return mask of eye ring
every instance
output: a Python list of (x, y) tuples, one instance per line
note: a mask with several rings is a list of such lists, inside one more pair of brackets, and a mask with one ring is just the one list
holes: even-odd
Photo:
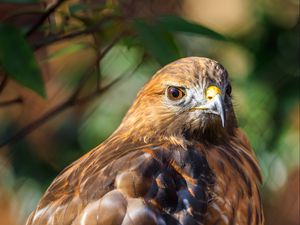
[(173, 101), (182, 99), (185, 95), (186, 93), (184, 88), (180, 87), (171, 86), (167, 88), (167, 97), (171, 100)]

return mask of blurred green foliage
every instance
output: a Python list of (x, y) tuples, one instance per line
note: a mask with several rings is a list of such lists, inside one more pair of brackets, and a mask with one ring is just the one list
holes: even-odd
[(44, 84), (42, 78), (41, 73), (36, 62), (32, 51), (29, 45), (26, 41), (21, 32), (18, 28), (8, 25), (4, 24), (0, 24), (0, 64), (3, 68), (8, 76), (15, 80), (19, 82), (23, 85), (35, 91), (42, 96), (45, 96)]
[[(45, 22), (34, 32), (43, 32), (42, 36), (30, 39), (21, 32), (34, 24), (21, 26), (4, 21), (0, 24), (0, 64), (4, 73), (0, 75), (0, 85), (4, 74), (41, 95), (45, 95), (44, 84), (34, 58), (34, 49), (37, 53), (47, 46), (46, 55), (37, 57), (42, 67), (60, 67), (55, 75), (50, 74), (51, 82), (46, 84), (46, 89), (51, 89), (52, 82), (68, 93), (59, 92), (50, 94), (48, 99), (58, 98), (62, 101), (69, 96), (81, 81), (86, 68), (95, 68), (83, 88), (84, 96), (96, 88), (101, 88), (115, 79), (124, 76), (117, 84), (91, 101), (77, 106), (47, 123), (52, 125), (21, 138), (16, 139), (9, 145), (1, 146), (5, 161), (1, 164), (0, 180), (11, 180), (2, 184), (17, 195), (24, 211), (23, 219), (34, 206), (41, 194), (57, 174), (67, 165), (104, 140), (117, 128), (140, 87), (149, 79), (152, 74), (162, 66), (180, 57), (196, 55), (213, 58), (221, 62), (228, 70), (233, 82), (233, 94), (235, 107), (240, 125), (245, 131), (258, 156), (265, 178), (264, 191), (276, 190), (284, 184), (289, 168), (299, 165), (299, 119), (299, 32), (299, 21), (291, 25), (279, 23), (269, 11), (276, 10), (262, 0), (254, 9), (255, 25), (240, 33), (232, 34), (221, 34), (205, 26), (188, 20), (178, 15), (169, 15), (139, 10), (135, 11), (120, 1), (101, 1), (97, 3), (70, 3), (62, 9), (58, 8), (53, 14), (57, 22), (49, 24)], [(22, 121), (9, 111), (0, 115), (0, 143), (10, 138), (25, 124), (30, 124), (34, 119)], [(101, 55), (109, 45), (108, 53), (93, 65), (86, 55)], [(5, 99), (5, 91), (0, 92), (0, 109), (6, 111), (7, 107), (1, 107), (2, 95)], [(31, 105), (30, 95), (24, 95), (24, 102)], [(59, 48), (51, 48), (60, 41), (64, 41)], [(77, 59), (71, 65), (66, 62), (71, 58)], [(38, 136), (39, 132), (47, 137), (46, 141)], [(37, 144), (35, 139), (40, 139), (44, 142)], [(288, 2), (297, 7), (299, 3)], [(17, 108), (17, 112), (27, 109)], [(118, 41), (111, 43), (118, 36)], [(42, 114), (36, 113), (37, 119)], [(131, 76), (124, 75), (124, 71)]]

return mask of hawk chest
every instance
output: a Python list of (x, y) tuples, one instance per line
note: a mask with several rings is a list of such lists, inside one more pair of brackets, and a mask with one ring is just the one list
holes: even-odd
[[(141, 186), (146, 191), (139, 196), (143, 197), (146, 204), (156, 212), (166, 224), (224, 224), (261, 224), (263, 219), (259, 194), (256, 182), (256, 177), (253, 171), (253, 164), (251, 167), (251, 161), (247, 160), (244, 155), (235, 149), (216, 146), (210, 148), (206, 148), (201, 145), (188, 146), (188, 148), (184, 149), (169, 145), (168, 147), (160, 147), (144, 149), (145, 154), (141, 155), (146, 159), (133, 171), (140, 177), (139, 182), (135, 183), (133, 178), (130, 182), (132, 184), (129, 190), (139, 190)], [(134, 188), (132, 185), (137, 183), (141, 183)], [(126, 178), (126, 183), (130, 180)]]
[(207, 158), (208, 163), (215, 176), (213, 188), (210, 193), (212, 197), (207, 209), (207, 214), (205, 220), (205, 224), (231, 225), (238, 224), (246, 225), (259, 224), (263, 224), (264, 219), (262, 214), (260, 194), (257, 185), (257, 177), (255, 173), (258, 170), (255, 164), (255, 159), (249, 157), (247, 152), (238, 149), (219, 147), (216, 146), (208, 151)]
[(147, 148), (143, 149), (143, 154), (137, 157), (134, 163), (130, 165), (130, 169), (127, 169), (123, 172), (119, 172), (115, 181), (115, 188), (123, 193), (130, 198), (142, 198), (146, 208), (154, 213), (155, 217), (164, 224), (201, 224), (204, 220), (207, 213), (207, 209), (209, 204), (212, 199), (212, 192), (215, 181), (215, 176), (209, 165), (205, 156), (200, 150), (190, 145), (187, 149), (172, 145)]

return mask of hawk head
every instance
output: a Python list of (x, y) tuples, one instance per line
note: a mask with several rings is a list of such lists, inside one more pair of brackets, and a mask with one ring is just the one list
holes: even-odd
[(226, 70), (217, 62), (208, 58), (192, 57), (188, 57), (176, 61), (166, 66), (157, 72), (139, 93), (134, 103), (124, 119), (119, 129), (131, 136), (142, 137), (144, 142), (149, 142), (157, 138), (170, 140), (184, 138), (187, 140), (195, 140), (208, 141), (216, 140), (232, 133), (235, 127), (237, 127), (231, 100), (231, 87)]

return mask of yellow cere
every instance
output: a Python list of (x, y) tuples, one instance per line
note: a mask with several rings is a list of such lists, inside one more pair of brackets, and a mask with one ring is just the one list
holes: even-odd
[(206, 98), (210, 100), (214, 98), (217, 94), (221, 94), (221, 92), (220, 88), (219, 88), (216, 86), (211, 86), (207, 88), (206, 93)]

